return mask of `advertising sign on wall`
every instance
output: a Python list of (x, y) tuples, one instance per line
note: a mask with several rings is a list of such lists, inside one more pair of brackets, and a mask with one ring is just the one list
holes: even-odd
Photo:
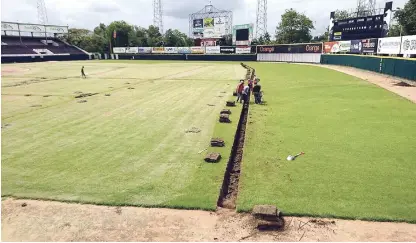
[(209, 18), (204, 18), (203, 22), (204, 26), (204, 28), (213, 28), (214, 26), (214, 18), (208, 17)]
[(357, 54), (362, 53), (362, 44), (361, 40), (352, 40), (351, 43), (350, 53), (354, 53)]
[(214, 28), (205, 28), (203, 32), (203, 37), (206, 38), (216, 38), (217, 35), (216, 34)]
[(335, 41), (331, 41), (333, 42), (325, 42), (324, 45), (324, 53), (335, 53), (339, 52), (339, 42)]
[(113, 53), (117, 54), (126, 53), (126, 48), (124, 47), (114, 47), (113, 49)]
[(413, 36), (404, 36), (402, 37), (402, 41), (401, 54), (407, 55), (416, 54), (416, 35), (411, 35)]
[(367, 39), (361, 40), (362, 44), (362, 53), (376, 53), (377, 51), (377, 47), (378, 39), (376, 38), (372, 38), (374, 39)]
[(351, 48), (351, 41), (339, 41), (339, 51), (342, 52), (350, 52)]
[(189, 47), (178, 47), (178, 53), (183, 54), (190, 54), (191, 52), (191, 48)]
[(320, 43), (313, 43), (309, 44), (296, 44), (290, 45), (286, 44), (286, 45), (265, 46), (258, 46), (257, 51), (257, 53), (322, 53), (322, 44)]
[(251, 47), (237, 47), (236, 50), (236, 54), (250, 54), (251, 52)]
[(226, 28), (225, 19), (221, 17), (216, 17), (218, 18), (214, 18), (214, 32), (218, 37), (218, 38), (226, 34)]
[(236, 48), (234, 47), (220, 47), (220, 53), (223, 54), (235, 54), (236, 50)]
[(201, 28), (201, 30), (204, 26), (203, 21), (203, 19), (194, 19), (193, 22), (193, 28)]
[(18, 25), (17, 23), (1, 22), (1, 31), (18, 31), (19, 29), (18, 30)]
[(170, 54), (177, 54), (178, 52), (178, 48), (176, 47), (165, 47), (165, 53)]
[(165, 48), (163, 47), (153, 47), (152, 49), (152, 53), (157, 53), (162, 54), (160, 53), (165, 53)]
[(23, 32), (44, 32), (46, 31), (45, 26), (39, 25), (25, 24), (23, 25), (19, 24), (20, 31)]
[(68, 27), (66, 26), (46, 26), (46, 32), (51, 33), (68, 33)]
[(126, 47), (125, 49), (125, 53), (138, 53), (138, 47)]
[(191, 47), (191, 53), (194, 54), (204, 54), (205, 52), (205, 47), (197, 46), (193, 46), (195, 47)]
[(378, 39), (377, 52), (379, 54), (398, 54), (400, 53), (401, 43), (401, 37), (389, 37), (387, 38), (382, 38)]
[(152, 48), (150, 47), (138, 47), (138, 53), (152, 53)]
[(218, 54), (222, 53), (220, 51), (220, 46), (206, 46), (205, 49), (206, 47), (205, 52), (207, 54)]

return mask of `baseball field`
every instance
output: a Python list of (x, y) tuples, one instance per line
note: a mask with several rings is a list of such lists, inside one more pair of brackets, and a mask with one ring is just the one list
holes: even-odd
[[(239, 79), (243, 78), (246, 72), (239, 63), (193, 62), (88, 61), (84, 62), (60, 62), (2, 65), (2, 196), (111, 205), (125, 205), (215, 210), (242, 105), (232, 108), (231, 124), (218, 123), (219, 113), (230, 99)], [(416, 148), (416, 108), (414, 103), (358, 78), (320, 67), (292, 64), (246, 63), (256, 69), (264, 91), (265, 105), (250, 104), (237, 202), (238, 211), (249, 211), (255, 204), (276, 204), (285, 214), (374, 220), (416, 222)], [(223, 157), (218, 164), (205, 163), (203, 159), (207, 151), (219, 151)], [(226, 143), (225, 148), (211, 149), (208, 143), (212, 137), (222, 137)], [(301, 152), (306, 154), (288, 162), (286, 157)], [(80, 78), (80, 68), (85, 65), (87, 79)]]

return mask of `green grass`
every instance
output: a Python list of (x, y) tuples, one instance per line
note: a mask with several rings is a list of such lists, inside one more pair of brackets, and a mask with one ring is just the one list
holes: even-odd
[[(215, 209), (237, 122), (236, 111), (232, 117), (234, 124), (218, 124), (219, 113), (240, 78), (244, 76), (245, 70), (238, 64), (147, 62), (93, 62), (71, 62), (2, 65), (2, 123), (11, 125), (2, 129), (2, 196), (7, 196), (109, 205), (132, 205), (152, 207), (191, 208), (211, 210)], [(227, 142), (227, 147), (217, 150), (225, 153), (220, 163), (210, 164), (203, 162), (204, 153), (197, 153), (208, 147), (212, 135), (221, 135)], [(100, 93), (86, 99), (87, 103), (78, 103), (74, 96), (76, 91)], [(84, 64), (88, 79), (79, 79), (80, 68)], [(186, 133), (192, 126), (201, 129), (200, 133)], [(128, 87), (136, 88), (129, 91)], [(112, 96), (106, 97), (107, 92)]]
[[(342, 73), (318, 67), (284, 64), (252, 64), (261, 80), (267, 105), (263, 106), (254, 105), (250, 107), (250, 122), (247, 127), (246, 139), (238, 201), (238, 211), (249, 211), (255, 204), (275, 204), (288, 215), (297, 215), (331, 217), (385, 221), (399, 221), (416, 222), (416, 106), (404, 98), (364, 81)], [(286, 157), (303, 151), (307, 154), (294, 161), (287, 161)]]

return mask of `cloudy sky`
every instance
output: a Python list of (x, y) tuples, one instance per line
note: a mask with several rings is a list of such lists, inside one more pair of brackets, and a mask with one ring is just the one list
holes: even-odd
[[(49, 24), (64, 25), (69, 25), (69, 27), (92, 29), (100, 23), (107, 24), (115, 20), (124, 20), (131, 24), (147, 27), (152, 23), (153, 14), (152, 7), (152, 0), (45, 0), (49, 22)], [(285, 9), (293, 8), (309, 16), (315, 23), (315, 29), (312, 34), (323, 33), (329, 21), (329, 13), (337, 9), (352, 9), (356, 6), (357, 0), (268, 0), (268, 32), (274, 35), (276, 27)], [(164, 12), (164, 22), (165, 30), (169, 28), (175, 28), (187, 33), (189, 32), (189, 14), (200, 11), (210, 0), (162, 0)], [(37, 0), (1, 0), (1, 20), (17, 22), (37, 23)], [(233, 10), (233, 24), (240, 24), (255, 23), (256, 19), (256, 4), (257, 0), (212, 0), (212, 4), (219, 9), (229, 10)], [(394, 0), (393, 8), (403, 7), (407, 0)], [(385, 0), (377, 0), (378, 7), (384, 7)]]

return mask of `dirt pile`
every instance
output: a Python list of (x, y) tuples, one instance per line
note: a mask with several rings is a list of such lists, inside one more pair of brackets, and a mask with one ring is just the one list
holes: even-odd
[(212, 138), (211, 141), (211, 146), (214, 147), (224, 147), (225, 145), (225, 143), (223, 139), (219, 138)]
[(207, 162), (212, 163), (216, 163), (220, 161), (221, 157), (220, 153), (208, 153), (205, 158), (204, 160)]
[(99, 94), (97, 93), (82, 93), (74, 97), (77, 98), (83, 98), (93, 96)]
[(219, 120), (220, 123), (231, 123), (231, 119), (230, 121), (229, 116), (228, 114), (221, 114)]

